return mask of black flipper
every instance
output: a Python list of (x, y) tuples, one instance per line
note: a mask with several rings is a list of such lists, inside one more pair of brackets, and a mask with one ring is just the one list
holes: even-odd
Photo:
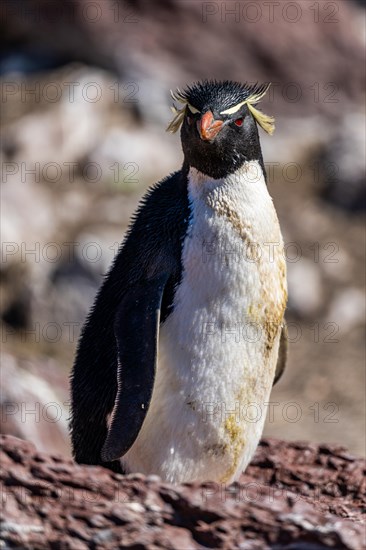
[(285, 323), (282, 327), (280, 339), (279, 350), (278, 357), (273, 385), (275, 385), (281, 377), (285, 369), (287, 360), (288, 352), (288, 333), (287, 328)]
[(129, 289), (117, 308), (114, 327), (118, 353), (118, 364), (117, 377), (118, 389), (106, 440), (101, 451), (101, 458), (103, 462), (117, 460), (127, 452), (137, 438), (148, 410), (152, 394), (155, 376), (161, 302), (164, 289), (170, 274), (164, 274), (147, 281), (142, 282)]

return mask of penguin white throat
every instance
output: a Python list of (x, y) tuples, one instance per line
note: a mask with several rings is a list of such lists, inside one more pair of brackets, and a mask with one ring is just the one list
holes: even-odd
[(257, 446), (262, 432), (277, 362), (280, 336), (287, 296), (283, 243), (277, 217), (259, 161), (251, 161), (244, 164), (235, 172), (222, 179), (214, 179), (191, 167), (188, 174), (188, 194), (191, 212), (188, 230), (182, 248), (182, 279), (175, 292), (173, 310), (161, 327), (157, 371), (151, 404), (140, 432), (134, 444), (120, 461), (127, 472), (156, 473), (168, 482), (182, 482), (212, 480), (229, 483), (237, 479), (249, 462)]

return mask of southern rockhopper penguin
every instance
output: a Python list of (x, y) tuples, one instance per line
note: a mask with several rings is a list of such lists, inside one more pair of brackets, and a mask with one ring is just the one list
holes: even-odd
[(286, 272), (282, 238), (276, 213), (267, 188), (257, 124), (271, 135), (275, 120), (254, 107), (266, 93), (268, 86), (252, 86), (231, 82), (204, 81), (172, 94), (175, 101), (181, 103), (181, 108), (174, 107), (174, 117), (167, 130), (174, 132), (180, 128), (184, 159), (182, 168), (151, 188), (141, 201), (117, 256), (100, 290), (82, 331), (71, 379), (72, 397), (71, 430), (74, 459), (80, 463), (104, 465), (116, 471), (156, 474), (167, 482), (213, 481), (229, 483), (237, 479), (252, 457), (261, 435), (272, 386), (284, 369), (286, 357), (284, 314), (287, 299)]

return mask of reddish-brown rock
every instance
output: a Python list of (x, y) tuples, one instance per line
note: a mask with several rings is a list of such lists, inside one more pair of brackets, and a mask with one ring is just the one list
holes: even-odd
[(174, 486), (162, 483), (155, 475), (147, 477), (140, 475), (121, 476), (99, 467), (78, 466), (64, 457), (39, 453), (31, 443), (9, 436), (2, 436), (1, 474), (3, 519), (2, 528), (2, 548), (67, 549), (74, 550), (127, 548), (137, 550), (165, 548), (175, 550), (185, 550), (210, 548), (233, 550), (294, 549), (311, 550), (329, 548), (360, 550), (365, 546), (365, 526), (362, 518), (366, 507), (364, 482), (365, 461), (352, 457), (342, 446), (318, 446), (306, 443), (290, 443), (269, 439), (262, 442), (252, 463), (238, 483), (228, 486), (211, 483)]

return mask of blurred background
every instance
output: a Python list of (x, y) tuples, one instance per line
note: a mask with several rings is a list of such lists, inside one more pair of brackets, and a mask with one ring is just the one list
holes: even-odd
[(129, 218), (148, 186), (180, 167), (182, 160), (179, 136), (164, 133), (171, 116), (169, 90), (205, 78), (232, 79), (249, 83), (272, 81), (271, 91), (261, 104), (263, 111), (276, 117), (276, 132), (272, 138), (260, 132), (271, 194), (274, 199), (285, 238), (289, 283), (288, 319), (290, 339), (290, 355), (287, 370), (271, 395), (272, 406), (264, 434), (282, 438), (342, 443), (358, 454), (365, 453), (365, 298), (364, 294), (365, 130), (365, 2), (353, 0), (314, 1), (206, 2), (186, 0), (129, 1), (105, 0), (2, 0), (0, 25), (2, 210), (1, 315), (2, 432), (32, 440), (42, 450), (70, 453), (67, 428), (68, 410), (68, 378), (81, 326), (127, 227)]

